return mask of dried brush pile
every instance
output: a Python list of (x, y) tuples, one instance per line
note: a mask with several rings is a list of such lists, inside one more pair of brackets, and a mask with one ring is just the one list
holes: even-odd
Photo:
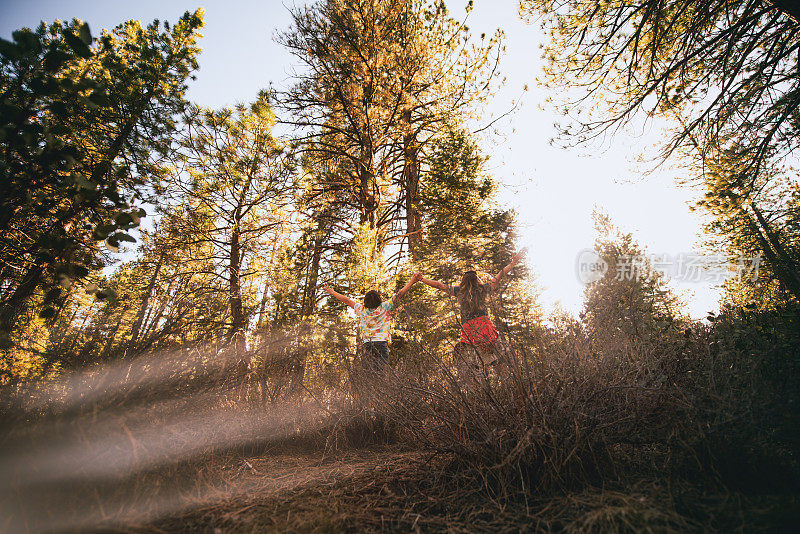
[[(747, 530), (779, 529), (800, 522), (799, 340), (790, 315), (727, 313), (710, 325), (688, 324), (647, 337), (600, 345), (576, 323), (504, 343), (499, 366), (489, 368), (410, 344), (415, 358), (400, 358), (384, 370), (366, 369), (348, 353), (334, 355), (337, 367), (306, 368), (301, 388), (291, 386), (297, 373), (292, 361), (268, 360), (259, 345), (245, 354), (210, 345), (139, 357), (4, 393), (0, 463), (3, 530), (12, 531), (77, 530), (101, 528), (188, 530), (213, 525), (228, 530), (444, 530), (453, 532), (537, 530), (569, 532)], [(238, 363), (250, 359), (249, 372)]]
[[(615, 523), (613, 508), (592, 510), (598, 524), (557, 522), (562, 527), (571, 524), (579, 531), (631, 530), (657, 525), (673, 531), (704, 527), (711, 516), (719, 529), (747, 525), (747, 512), (732, 512), (741, 522), (728, 523), (729, 515), (713, 512), (730, 506), (695, 498), (710, 492), (723, 502), (735, 495), (746, 501), (753, 492), (765, 492), (784, 503), (765, 525), (779, 526), (800, 518), (797, 505), (800, 492), (800, 447), (798, 339), (786, 317), (743, 317), (729, 313), (710, 325), (693, 324), (642, 340), (599, 347), (578, 330), (548, 334), (521, 344), (506, 343), (500, 358), (504, 364), (496, 368), (432, 357), (426, 373), (392, 374), (378, 400), (382, 416), (404, 430), (404, 439), (450, 459), (444, 465), (451, 500), (473, 495), (461, 501), (467, 510), (479, 502), (478, 509), (502, 510), (509, 506), (530, 510), (543, 496), (556, 501), (576, 492), (587, 492), (603, 501), (614, 487), (619, 495), (635, 485), (657, 486), (650, 494), (663, 494), (653, 502), (673, 503), (642, 513), (655, 519), (628, 526), (624, 506)], [(755, 504), (752, 513), (763, 520)]]

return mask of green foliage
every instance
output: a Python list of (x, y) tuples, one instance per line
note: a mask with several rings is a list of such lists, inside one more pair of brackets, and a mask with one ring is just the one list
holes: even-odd
[[(135, 201), (147, 198), (148, 188), (156, 187), (160, 173), (157, 160), (169, 151), (174, 124), (173, 116), (184, 107), (185, 80), (196, 67), (198, 30), (202, 25), (202, 10), (184, 15), (170, 30), (156, 22), (145, 28), (135, 21), (127, 22), (93, 41), (87, 24), (79, 22), (43, 24), (35, 31), (25, 29), (14, 32), (14, 42), (2, 41), (0, 48), (0, 149), (4, 156), (0, 165), (0, 253), (6, 265), (0, 274), (4, 290), (0, 307), (0, 330), (9, 332), (37, 289), (46, 288), (45, 315), (65, 296), (60, 281), (78, 279), (103, 265), (96, 242), (105, 240), (108, 250), (116, 251), (121, 241), (133, 241), (129, 233), (146, 213)], [(97, 296), (112, 296), (107, 291)]]
[(292, 180), (294, 167), (291, 155), (271, 133), (276, 118), (266, 101), (258, 100), (249, 106), (240, 105), (232, 109), (208, 110), (191, 105), (185, 112), (185, 128), (174, 136), (176, 151), (172, 156), (172, 165), (163, 170), (168, 179), (161, 192), (160, 216), (154, 230), (143, 233), (143, 244), (135, 261), (116, 271), (107, 284), (119, 294), (117, 301), (109, 303), (95, 319), (103, 340), (91, 350), (99, 360), (114, 354), (135, 353), (208, 340), (229, 339), (250, 329), (266, 328), (267, 318), (274, 309), (267, 304), (283, 284), (287, 274), (280, 272), (293, 217), (289, 208), (293, 199)]
[(256, 288), (250, 279), (263, 272), (262, 251), (285, 230), (292, 201), (294, 161), (284, 145), (271, 135), (276, 116), (263, 96), (251, 105), (215, 111), (192, 107), (186, 115), (187, 131), (180, 138), (179, 160), (184, 164), (174, 170), (169, 194), (181, 205), (188, 206), (188, 210), (176, 209), (173, 220), (180, 232), (171, 237), (174, 247), (181, 249), (188, 235), (196, 251), (189, 257), (213, 265), (227, 297), (229, 336), (243, 332), (256, 307)]
[(739, 181), (742, 166), (729, 160), (706, 162), (707, 168), (703, 181), (706, 193), (698, 205), (714, 217), (705, 227), (714, 240), (710, 245), (735, 259), (739, 255), (749, 260), (758, 257), (759, 267), (756, 279), (726, 282), (726, 300), (739, 304), (756, 303), (760, 307), (767, 306), (780, 307), (800, 299), (800, 193), (800, 186), (791, 174), (791, 169), (777, 166), (765, 171), (744, 187)]
[(693, 327), (690, 340), (691, 357), (686, 359), (695, 414), (682, 425), (687, 445), (696, 456), (684, 458), (684, 464), (677, 467), (681, 471), (693, 464), (702, 468), (703, 475), (720, 479), (727, 487), (744, 491), (796, 491), (800, 465), (797, 460), (797, 452), (800, 445), (800, 427), (797, 423), (800, 396), (797, 384), (800, 379), (800, 309), (792, 303), (764, 309), (723, 306), (719, 314), (711, 316), (712, 325)]
[(307, 194), (311, 200), (323, 198), (334, 207), (327, 215), (385, 228), (380, 249), (389, 241), (418, 230), (414, 225), (420, 170), (427, 165), (421, 151), (449, 122), (459, 122), (491, 94), (502, 32), (480, 45), (468, 46), (471, 34), (466, 24), (451, 17), (442, 1), (359, 0), (352, 2), (325, 0), (294, 10), (292, 29), (280, 35), (280, 40), (307, 68), (290, 91), (279, 96), (280, 105), (303, 133), (305, 160), (314, 177)]
[(347, 265), (349, 286), (351, 291), (357, 294), (363, 294), (372, 289), (385, 292), (387, 277), (382, 251), (379, 247), (380, 240), (380, 230), (370, 228), (368, 224), (362, 224), (355, 230), (353, 238), (349, 248)]
[(680, 156), (689, 172), (681, 181), (699, 187), (705, 199), (697, 204), (715, 217), (708, 228), (719, 240), (715, 248), (733, 256), (761, 254), (764, 258), (766, 285), (775, 280), (782, 286), (775, 304), (800, 299), (800, 258), (797, 229), (797, 172), (783, 164), (797, 152), (800, 130), (798, 111), (800, 52), (799, 12), (792, 2), (669, 0), (640, 0), (632, 2), (524, 0), (520, 12), (532, 17), (543, 14), (542, 26), (550, 29), (552, 39), (545, 52), (547, 84), (564, 96), (556, 104), (568, 117), (560, 130), (572, 142), (585, 142), (637, 118), (663, 117), (672, 123), (672, 135), (663, 146), (663, 158)]
[[(329, 344), (318, 331), (298, 326), (318, 320), (339, 329), (345, 322), (336, 306), (318, 307), (320, 278), (357, 295), (375, 286), (388, 296), (401, 287), (411, 254), (433, 276), (474, 264), (492, 275), (509, 261), (514, 244), (513, 214), (493, 207), (494, 182), (482, 169), (485, 159), (467, 132), (455, 127), (490, 95), (502, 34), (471, 47), (469, 27), (449, 15), (443, 3), (379, 1), (372, 12), (369, 3), (323, 2), (296, 11), (294, 28), (284, 36), (286, 44), (312, 68), (280, 104), (301, 127), (303, 138), (294, 146), (275, 139), (270, 132), (276, 120), (266, 91), (252, 105), (212, 111), (185, 104), (183, 83), (196, 67), (196, 40), (202, 12), (186, 16), (173, 28), (129, 22), (93, 41), (78, 23), (49, 30), (60, 49), (40, 62), (56, 70), (66, 89), (49, 100), (63, 146), (73, 150), (69, 170), (57, 169), (43, 176), (45, 191), (19, 185), (18, 197), (34, 193), (10, 221), (13, 232), (32, 237), (20, 264), (34, 275), (26, 287), (25, 270), (4, 270), (9, 325), (39, 293), (60, 305), (37, 320), (80, 332), (62, 356), (51, 358), (60, 369), (99, 362), (129, 354), (247, 334), (252, 343), (278, 334), (292, 340), (274, 353), (332, 363), (327, 348), (342, 350), (352, 339), (352, 329)], [(141, 233), (143, 241), (137, 260), (85, 286), (73, 282), (92, 275), (106, 262), (100, 246), (113, 253), (132, 240), (145, 202), (160, 206), (155, 230)], [(61, 227), (71, 246), (36, 263), (44, 234)], [(61, 317), (74, 306), (76, 292), (96, 299), (80, 328)], [(412, 323), (403, 319), (397, 325), (403, 336), (415, 335)], [(302, 172), (295, 176), (294, 148), (301, 149)], [(433, 335), (434, 325), (427, 322), (419, 332)], [(410, 234), (419, 239), (410, 255)], [(39, 122), (50, 128), (48, 110)], [(44, 352), (65, 348), (51, 342)], [(12, 256), (10, 239), (3, 255)], [(178, 130), (177, 111), (185, 119)], [(67, 175), (69, 187), (57, 185)]]
[(507, 264), (514, 246), (514, 213), (497, 209), (493, 206), (493, 196), (496, 190), (496, 182), (484, 172), (483, 167), (487, 159), (480, 151), (476, 142), (464, 129), (449, 129), (433, 142), (428, 171), (423, 173), (421, 180), (421, 211), (425, 230), (422, 263), (438, 276), (448, 279), (471, 267), (494, 273)]
[[(631, 119), (638, 112), (678, 119), (679, 127), (667, 150), (694, 145), (714, 154), (725, 151), (745, 165), (738, 178), (744, 182), (757, 176), (764, 165), (795, 150), (798, 131), (796, 116), (798, 50), (800, 46), (797, 20), (788, 3), (747, 1), (733, 3), (723, 0), (701, 2), (690, 0), (616, 2), (527, 0), (521, 4), (521, 13), (533, 16), (544, 14), (543, 26), (551, 30), (552, 40), (546, 50), (548, 83), (566, 90), (565, 98), (590, 99), (602, 105), (583, 109), (589, 117), (572, 116), (579, 136), (590, 135)], [(569, 113), (576, 102), (561, 103)], [(576, 84), (583, 88), (577, 95), (569, 89)]]
[(603, 354), (625, 357), (636, 356), (642, 344), (654, 343), (683, 335), (686, 320), (682, 316), (679, 299), (670, 290), (663, 274), (654, 269), (644, 251), (633, 239), (631, 234), (624, 234), (614, 227), (607, 216), (596, 212), (594, 216), (599, 235), (595, 247), (598, 256), (608, 267), (603, 277), (588, 284), (585, 290), (584, 310), (581, 314), (593, 346)]

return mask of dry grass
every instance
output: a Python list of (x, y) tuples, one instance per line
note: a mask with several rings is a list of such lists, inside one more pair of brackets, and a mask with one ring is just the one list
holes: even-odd
[[(349, 363), (342, 374), (317, 385), (308, 380), (304, 391), (265, 400), (246, 375), (228, 381), (224, 367), (194, 373), (185, 354), (178, 354), (178, 377), (168, 364), (161, 380), (152, 380), (154, 359), (144, 360), (139, 378), (128, 379), (130, 369), (63, 381), (30, 396), (17, 396), (3, 435), (0, 528), (10, 532), (110, 529), (129, 532), (264, 531), (633, 532), (774, 531), (800, 524), (797, 413), (796, 368), (784, 364), (785, 356), (747, 338), (720, 339), (715, 330), (696, 330), (690, 335), (665, 336), (624, 346), (598, 347), (575, 333), (506, 345), (503, 370), (471, 367), (415, 346), (414, 368), (400, 364), (382, 374), (368, 373)], [(113, 385), (114, 372), (129, 381)]]
[[(798, 498), (779, 494), (768, 494), (755, 498), (739, 493), (724, 492), (708, 494), (693, 488), (670, 488), (668, 484), (644, 480), (619, 488), (585, 488), (580, 491), (546, 495), (531, 495), (524, 501), (499, 501), (486, 498), (480, 487), (453, 473), (449, 459), (411, 453), (349, 452), (323, 460), (316, 458), (297, 459), (280, 456), (258, 464), (266, 473), (272, 472), (295, 482), (277, 492), (271, 485), (242, 497), (224, 499), (130, 532), (191, 532), (202, 531), (245, 532), (277, 531), (282, 532), (378, 532), (387, 531), (502, 532), (534, 531), (547, 532), (645, 532), (774, 531), (796, 519), (785, 512), (798, 506)], [(294, 473), (298, 469), (307, 474), (299, 481)], [(250, 459), (254, 467), (259, 460)]]

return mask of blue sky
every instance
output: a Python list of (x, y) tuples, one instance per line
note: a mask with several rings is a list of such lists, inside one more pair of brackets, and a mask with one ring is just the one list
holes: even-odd
[[(500, 66), (506, 81), (484, 112), (483, 120), (474, 124), (476, 129), (509, 110), (516, 101), (520, 109), (483, 134), (482, 146), (490, 156), (489, 169), (502, 184), (499, 201), (502, 205), (515, 208), (519, 213), (520, 245), (529, 247), (527, 262), (538, 281), (546, 309), (551, 309), (558, 303), (568, 311), (579, 312), (584, 288), (575, 273), (575, 261), (581, 250), (592, 247), (595, 237), (590, 216), (595, 205), (609, 213), (613, 221), (626, 232), (631, 232), (650, 253), (675, 255), (696, 252), (701, 232), (701, 214), (690, 211), (688, 203), (696, 193), (676, 186), (677, 169), (665, 167), (645, 177), (639, 172), (643, 167), (636, 159), (657, 144), (663, 135), (658, 125), (621, 132), (601, 146), (564, 149), (549, 145), (558, 117), (543, 104), (548, 93), (535, 82), (542, 73), (540, 44), (545, 39), (538, 27), (520, 21), (515, 0), (477, 0), (468, 21), (474, 35), (491, 34), (497, 26), (504, 30), (506, 51)], [(289, 2), (267, 1), (212, 1), (196, 4), (180, 1), (140, 1), (133, 3), (108, 1), (0, 0), (0, 36), (8, 39), (13, 30), (24, 26), (33, 27), (41, 20), (81, 18), (89, 23), (94, 35), (127, 19), (175, 21), (183, 12), (201, 7), (206, 10), (198, 79), (190, 84), (189, 97), (203, 106), (216, 107), (252, 100), (260, 89), (271, 83), (280, 88), (290, 85), (294, 59), (273, 40), (275, 32), (289, 27)], [(675, 288), (686, 295), (687, 311), (696, 318), (717, 307), (718, 291), (711, 282), (675, 282)], [(453, 15), (462, 18), (466, 1), (452, 0), (447, 2)]]

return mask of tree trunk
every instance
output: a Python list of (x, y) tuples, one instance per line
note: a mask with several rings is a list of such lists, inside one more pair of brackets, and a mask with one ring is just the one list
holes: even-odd
[(756, 224), (748, 214), (747, 215), (751, 228), (756, 235), (767, 258), (775, 268), (775, 273), (782, 285), (800, 302), (800, 280), (795, 263), (785, 250), (775, 233), (769, 226), (769, 224), (757, 208), (754, 203), (750, 203), (755, 214), (757, 223), (760, 228), (756, 227)]
[(311, 264), (309, 267), (309, 274), (306, 286), (302, 313), (303, 317), (309, 317), (313, 313), (316, 301), (315, 296), (321, 257), (322, 243), (322, 238), (319, 237), (314, 239), (314, 247)]
[[(55, 346), (55, 353), (61, 354), (64, 352), (63, 349), (66, 343), (67, 339), (64, 335), (64, 331), (55, 332), (57, 331), (51, 328), (50, 337), (51, 344)], [(79, 306), (75, 306), (69, 318), (65, 324), (65, 331), (72, 325), (80, 308)], [(74, 335), (79, 336), (82, 332), (79, 331)], [(57, 343), (56, 338), (61, 338)]]
[(110, 354), (112, 348), (118, 332), (124, 319), (125, 314), (129, 308), (126, 305), (121, 311), (117, 322), (114, 328), (109, 335), (103, 348), (101, 352), (101, 356), (105, 358)]
[(244, 329), (244, 317), (242, 303), (240, 277), (241, 259), (240, 236), (238, 221), (235, 225), (231, 236), (229, 260), (229, 302), (231, 313), (231, 325), (228, 337), (230, 341), (235, 337), (239, 337)]
[(140, 332), (149, 304), (159, 273), (163, 263), (163, 254), (158, 257), (155, 269), (146, 290), (131, 331), (131, 337), (128, 344), (128, 349), (132, 349), (138, 340)]
[(406, 110), (403, 115), (403, 120), (406, 130), (403, 139), (403, 153), (404, 157), (403, 178), (405, 193), (407, 226), (406, 231), (408, 236), (409, 250), (412, 260), (417, 261), (420, 257), (422, 249), (422, 231), (421, 218), (418, 210), (419, 206), (419, 174), (418, 147), (416, 141), (416, 137), (411, 128), (411, 110)]
[(297, 393), (302, 389), (303, 385), (305, 366), (310, 351), (309, 346), (313, 337), (308, 319), (313, 313), (316, 301), (315, 296), (323, 241), (323, 237), (315, 237), (312, 258), (304, 291), (303, 306), (301, 314), (308, 327), (298, 327), (295, 332), (295, 345), (298, 349), (292, 353), (289, 364), (290, 384), (290, 392)]
[[(266, 306), (268, 299), (268, 292), (270, 285), (269, 275), (272, 271), (272, 267), (275, 261), (278, 246), (280, 239), (276, 238), (273, 242), (273, 246), (270, 258), (269, 266), (267, 271), (268, 275), (265, 282), (258, 314), (257, 330), (258, 328), (260, 330), (264, 322), (267, 318), (266, 310)], [(283, 235), (281, 231), (281, 236)]]
[(360, 160), (359, 165), (359, 192), (360, 224), (368, 223), (370, 229), (375, 228), (375, 212), (377, 208), (377, 203), (374, 192), (375, 179), (373, 165), (373, 150), (371, 137), (368, 132), (362, 135)]
[(267, 279), (264, 284), (261, 300), (259, 307), (257, 326), (257, 329), (260, 330), (263, 324), (266, 317), (266, 306), (268, 299), (268, 293), (270, 285), (270, 281)]
[(45, 267), (43, 263), (37, 262), (27, 270), (20, 283), (9, 297), (0, 308), (0, 332), (5, 332), (10, 334), (14, 328), (19, 317), (23, 313), (26, 304), (37, 288), (42, 280), (45, 272)]

